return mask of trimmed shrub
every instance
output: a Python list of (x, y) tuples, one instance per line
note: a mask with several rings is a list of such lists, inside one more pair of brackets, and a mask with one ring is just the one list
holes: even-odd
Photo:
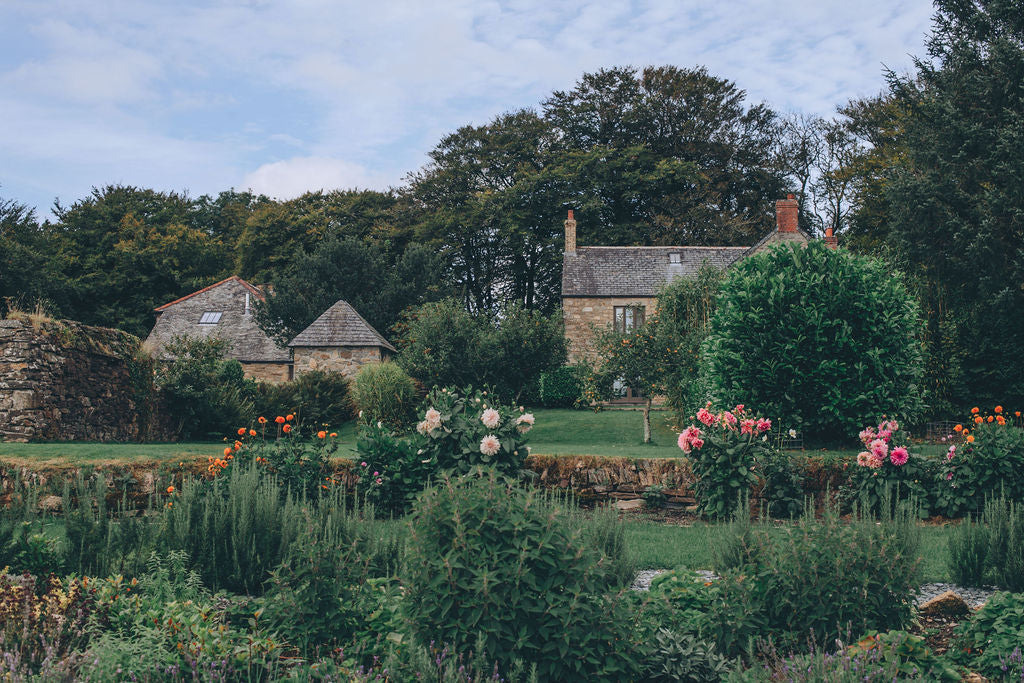
[(541, 373), (539, 379), (539, 398), (542, 406), (552, 408), (571, 408), (579, 406), (582, 400), (583, 384), (583, 369), (579, 366), (564, 366)]
[(816, 439), (836, 440), (855, 436), (862, 426), (881, 414), (915, 418), (922, 410), (920, 322), (917, 305), (900, 278), (879, 260), (830, 249), (818, 241), (802, 246), (786, 245), (746, 258), (731, 268), (722, 289), (703, 349), (703, 375), (712, 398), (718, 403), (731, 405), (742, 401)]
[(486, 661), (497, 661), (499, 670), (508, 670), (516, 658), (536, 666), (539, 680), (629, 680), (638, 673), (628, 632), (630, 619), (616, 610), (616, 603), (601, 595), (609, 580), (602, 556), (587, 547), (578, 533), (570, 533), (562, 517), (538, 493), (511, 486), (491, 471), (460, 479), (446, 478), (418, 500), (413, 517), (404, 580), (408, 590), (407, 613), (420, 644), (445, 643), (458, 653), (481, 645)]
[(416, 385), (410, 376), (397, 363), (384, 362), (365, 365), (356, 373), (351, 383), (352, 404), (360, 415), (363, 422), (369, 424), (382, 422), (397, 430), (407, 429), (412, 422), (418, 397)]

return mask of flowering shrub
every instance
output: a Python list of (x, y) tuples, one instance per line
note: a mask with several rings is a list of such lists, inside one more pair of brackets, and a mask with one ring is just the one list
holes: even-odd
[(756, 465), (758, 458), (766, 455), (769, 450), (767, 435), (771, 428), (771, 421), (748, 413), (742, 403), (731, 410), (712, 413), (709, 401), (706, 406), (698, 410), (693, 420), (702, 426), (691, 424), (678, 436), (678, 445), (688, 457), (696, 480), (695, 489), (699, 509), (703, 515), (719, 518), (726, 517), (734, 508), (737, 498), (747, 493), (758, 480)]
[(895, 502), (910, 496), (923, 503), (927, 502), (931, 482), (929, 470), (921, 458), (912, 455), (907, 448), (908, 438), (897, 420), (884, 417), (876, 427), (867, 427), (858, 435), (864, 449), (857, 456), (856, 467), (852, 470), (848, 487), (845, 492), (857, 503), (877, 512), (883, 501)]
[(424, 460), (431, 459), (438, 470), (454, 470), (464, 474), (474, 467), (482, 466), (496, 469), (507, 474), (517, 473), (528, 454), (527, 435), (534, 424), (534, 416), (522, 407), (515, 408), (501, 404), (487, 391), (475, 391), (469, 386), (462, 392), (454, 388), (435, 388), (427, 396), (414, 439)]
[(433, 458), (423, 453), (419, 440), (396, 435), (388, 425), (379, 422), (362, 426), (357, 441), (358, 464), (356, 468), (357, 477), (355, 487), (360, 499), (373, 505), (377, 512), (386, 515), (407, 513), (416, 496), (426, 485), (437, 470), (436, 463)]
[(290, 413), (285, 416), (277, 416), (272, 421), (261, 416), (254, 427), (240, 427), (236, 429), (233, 439), (224, 449), (223, 457), (209, 458), (208, 472), (215, 476), (227, 469), (233, 462), (252, 463), (275, 475), (278, 482), (297, 491), (301, 490), (311, 493), (335, 485), (339, 482), (332, 473), (330, 459), (337, 450), (339, 443), (336, 432), (327, 432), (326, 425), (309, 427), (308, 436), (302, 436), (306, 429), (295, 427), (296, 416)]
[(1019, 410), (1011, 415), (1000, 406), (996, 406), (991, 413), (983, 412), (977, 407), (972, 409), (970, 422), (958, 424), (948, 439), (950, 443), (939, 479), (938, 502), (946, 516), (961, 516), (966, 513), (978, 511), (986, 498), (1005, 494), (1007, 498), (1020, 500), (1024, 495), (1024, 431)]

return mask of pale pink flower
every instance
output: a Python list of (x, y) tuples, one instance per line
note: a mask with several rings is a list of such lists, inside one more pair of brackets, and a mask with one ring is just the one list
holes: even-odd
[(876, 457), (884, 460), (888, 455), (888, 445), (884, 440), (879, 438), (872, 441), (869, 447), (873, 455)]
[(439, 411), (433, 408), (431, 408), (426, 411), (425, 416), (426, 422), (437, 425), (441, 422), (441, 415)]
[(432, 424), (425, 420), (418, 423), (416, 428), (419, 433), (423, 435), (427, 435), (431, 431), (431, 425)]
[(947, 453), (947, 461), (951, 461), (955, 455), (956, 450), (956, 446), (955, 445), (951, 445)]
[(519, 416), (516, 421), (517, 430), (521, 433), (525, 433), (529, 431), (535, 423), (535, 419), (532, 413), (526, 413)]
[[(700, 448), (703, 444), (703, 440), (700, 439), (701, 431), (695, 426), (691, 425), (680, 434), (677, 442), (679, 446), (685, 453), (689, 453), (692, 448)], [(700, 445), (696, 445), (699, 440)]]
[(894, 449), (893, 450), (890, 455), (890, 459), (893, 464), (897, 466), (903, 466), (908, 460), (909, 454), (906, 448), (901, 446)]
[(500, 447), (500, 441), (495, 435), (487, 435), (480, 441), (480, 452), (485, 455), (492, 456), (498, 454)]
[(868, 467), (871, 459), (871, 454), (865, 451), (859, 453), (857, 457), (857, 465), (863, 467)]
[(859, 437), (862, 443), (869, 445), (871, 441), (875, 440), (875, 433), (873, 429), (869, 427), (863, 430), (859, 433)]
[(497, 428), (500, 423), (500, 416), (498, 411), (492, 408), (484, 410), (481, 416), (481, 421), (487, 428), (492, 429)]
[(757, 428), (759, 432), (765, 432), (770, 431), (772, 424), (770, 419), (762, 419), (757, 422)]
[(691, 449), (691, 444), (686, 432), (679, 433), (679, 436), (677, 442), (678, 447), (685, 453), (689, 453)]

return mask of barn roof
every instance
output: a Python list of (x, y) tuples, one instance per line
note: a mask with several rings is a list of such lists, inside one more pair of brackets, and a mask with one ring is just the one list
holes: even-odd
[(393, 352), (397, 350), (344, 300), (339, 300), (298, 335), (288, 343), (288, 347), (380, 346)]

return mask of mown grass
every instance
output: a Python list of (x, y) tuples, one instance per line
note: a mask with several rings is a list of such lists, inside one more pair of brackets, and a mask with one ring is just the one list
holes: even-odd
[[(539, 409), (535, 411), (536, 425), (530, 434), (530, 445), (534, 455), (611, 456), (638, 458), (675, 458), (683, 456), (676, 444), (677, 434), (671, 427), (671, 413), (664, 411), (652, 412), (652, 444), (642, 444), (642, 414), (636, 410), (607, 410), (596, 412), (589, 410)], [(181, 443), (107, 444), (84, 442), (34, 443), (0, 443), (0, 461), (18, 465), (101, 464), (140, 464), (144, 462), (170, 462), (218, 455), (223, 448), (223, 441)], [(338, 429), (341, 446), (336, 454), (340, 457), (355, 457), (356, 424), (350, 421)], [(851, 443), (849, 449), (807, 450), (804, 454), (834, 457), (843, 456), (855, 457), (858, 449)], [(938, 456), (946, 448), (936, 445), (921, 445), (914, 448), (914, 452)]]
[[(670, 525), (648, 521), (634, 521), (627, 524), (627, 538), (628, 548), (635, 558), (639, 569), (665, 569), (683, 566), (692, 569), (713, 569), (713, 545), (718, 535), (722, 533), (723, 526), (697, 522), (687, 526)], [(922, 582), (950, 582), (948, 564), (948, 527), (932, 526), (923, 526), (921, 551)]]

